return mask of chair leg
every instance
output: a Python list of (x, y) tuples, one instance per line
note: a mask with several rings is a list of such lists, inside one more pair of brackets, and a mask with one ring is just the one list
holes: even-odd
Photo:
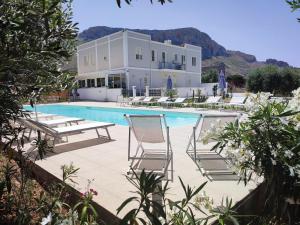
[(111, 139), (111, 137), (107, 127), (105, 127), (105, 130), (109, 139), (110, 141)]
[(95, 129), (97, 134), (98, 138), (100, 138), (100, 135), (98, 129), (97, 128)]

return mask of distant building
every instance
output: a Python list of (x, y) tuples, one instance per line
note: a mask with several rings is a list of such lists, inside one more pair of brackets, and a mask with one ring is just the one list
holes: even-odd
[(181, 46), (172, 45), (171, 41), (167, 40), (163, 43), (150, 40), (151, 36), (131, 31), (125, 30), (79, 45), (77, 51), (77, 64), (78, 74), (77, 79), (80, 87), (78, 92), (83, 93), (83, 89), (95, 87), (107, 87), (110, 89), (121, 89), (130, 92), (133, 86), (137, 88), (137, 93), (144, 92), (146, 85), (151, 89), (160, 88), (165, 88), (167, 84), (167, 80), (170, 75), (174, 88), (183, 87), (199, 87), (201, 83), (201, 47), (185, 44)]

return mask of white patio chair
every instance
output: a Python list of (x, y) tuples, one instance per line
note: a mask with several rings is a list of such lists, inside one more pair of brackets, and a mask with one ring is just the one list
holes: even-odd
[[(165, 115), (124, 115), (129, 125), (128, 153), (128, 161), (131, 161), (130, 168), (138, 174), (144, 169), (146, 173), (152, 171), (157, 174), (164, 176), (164, 179), (169, 180), (173, 180), (173, 154), (169, 134), (169, 128), (166, 123)], [(131, 133), (133, 133), (137, 142), (137, 146), (136, 151), (132, 154), (131, 145)], [(171, 167), (169, 170), (169, 166)]]
[(211, 149), (217, 144), (217, 140), (210, 139), (207, 144), (203, 144), (204, 135), (207, 131), (213, 127), (219, 128), (224, 127), (227, 123), (236, 121), (239, 118), (240, 114), (230, 114), (201, 114), (198, 119), (194, 127), (193, 126), (193, 131), (188, 143), (186, 151), (188, 155), (192, 158), (198, 167), (203, 176), (207, 176), (211, 180), (237, 180), (238, 178), (230, 168), (230, 158), (225, 157), (224, 152), (220, 153)]
[(233, 96), (228, 104), (233, 105), (239, 105), (244, 104), (245, 101), (247, 97), (245, 96)]
[(142, 96), (138, 96), (134, 97), (129, 103), (132, 105), (130, 106), (139, 105), (137, 104), (141, 103), (142, 99)]
[(185, 98), (176, 98), (174, 102), (168, 101), (162, 103), (162, 105), (167, 107), (174, 106), (183, 105), (183, 102), (187, 99)]
[(96, 122), (86, 123), (77, 125), (61, 127), (55, 127), (57, 128), (50, 127), (38, 121), (30, 119), (19, 118), (18, 120), (23, 126), (33, 130), (36, 130), (41, 132), (45, 134), (45, 138), (50, 137), (54, 138), (53, 139), (53, 148), (55, 145), (56, 140), (60, 140), (64, 137), (68, 138), (67, 137), (71, 135), (76, 134), (83, 131), (90, 130), (95, 130), (97, 134), (98, 138), (102, 137), (99, 133), (98, 129), (103, 129), (106, 131), (107, 137), (111, 141), (111, 137), (108, 131), (108, 127), (116, 125), (112, 123)]
[(78, 125), (78, 122), (83, 121), (85, 120), (81, 118), (71, 117), (66, 117), (64, 118), (49, 120), (40, 120), (39, 122), (46, 125), (51, 127), (63, 124), (67, 126), (68, 125), (72, 125), (74, 123)]
[[(81, 118), (70, 117), (66, 117), (64, 118), (49, 120), (45, 120), (39, 121), (40, 123), (50, 127), (54, 127), (60, 125), (67, 125), (65, 126), (72, 125), (74, 123), (78, 125), (78, 122), (85, 120)], [(27, 132), (28, 130), (28, 134), (27, 139), (29, 140), (31, 136), (33, 129), (29, 128), (25, 128), (23, 132), (23, 136), (25, 137), (26, 130)]]
[(150, 97), (145, 97), (142, 102), (145, 103), (150, 103), (153, 99), (153, 97), (149, 96)]

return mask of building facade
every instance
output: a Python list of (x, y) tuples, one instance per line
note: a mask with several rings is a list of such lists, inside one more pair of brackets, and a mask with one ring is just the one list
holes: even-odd
[(172, 45), (171, 41), (167, 40), (163, 43), (150, 40), (152, 36), (126, 30), (125, 30), (88, 42), (78, 46), (77, 53), (77, 62), (79, 90), (94, 87), (106, 87), (110, 89), (120, 89), (130, 91), (132, 90), (132, 85), (136, 87), (137, 93), (144, 91), (147, 85), (152, 89), (166, 88), (168, 77), (172, 79), (173, 88), (186, 87), (199, 87), (201, 83), (201, 47), (185, 44), (181, 46)]

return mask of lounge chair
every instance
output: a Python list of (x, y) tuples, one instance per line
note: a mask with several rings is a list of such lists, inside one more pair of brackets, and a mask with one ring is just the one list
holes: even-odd
[(167, 101), (163, 103), (162, 102), (162, 106), (170, 107), (173, 106), (183, 105), (183, 102), (187, 99), (185, 98), (176, 98), (174, 102), (168, 101)]
[(195, 104), (200, 105), (209, 105), (218, 104), (222, 97), (220, 96), (209, 96), (205, 102), (197, 103)]
[(161, 97), (157, 100), (156, 104), (157, 102), (160, 106), (161, 105), (165, 103), (170, 101), (168, 100), (171, 98), (167, 97)]
[[(83, 121), (84, 119), (72, 117), (67, 117), (65, 118), (49, 120), (45, 120), (39, 121), (41, 123), (47, 126), (52, 127), (59, 125), (64, 124), (67, 126), (68, 124), (71, 125), (73, 124), (71, 123), (76, 123), (78, 126), (78, 122)], [(24, 128), (23, 135), (24, 137), (25, 135), (26, 130), (28, 130), (28, 135), (27, 139), (30, 139), (32, 133), (32, 129), (29, 128), (25, 129)]]
[(58, 115), (52, 114), (50, 114), (38, 112), (37, 113), (33, 112), (29, 112), (28, 114), (32, 119), (36, 119), (37, 118), (38, 120), (43, 119), (41, 120), (52, 119)]
[(235, 108), (243, 108), (245, 106), (245, 102), (247, 98), (246, 96), (233, 96), (230, 101), (229, 103), (225, 103), (221, 104), (222, 109), (223, 108), (227, 108), (225, 107), (228, 106), (232, 108), (232, 107)]
[(72, 123), (76, 123), (78, 126), (78, 122), (85, 120), (81, 118), (70, 117), (66, 117), (64, 118), (49, 120), (43, 120), (39, 121), (39, 122), (48, 126), (56, 126), (61, 124), (65, 124), (67, 127), (68, 123), (70, 125), (72, 125)]
[(147, 105), (147, 103), (151, 103), (151, 102), (153, 99), (153, 97), (145, 97), (142, 102), (142, 103), (146, 103)]
[(205, 132), (212, 127), (222, 127), (229, 122), (233, 122), (237, 120), (240, 114), (230, 114), (204, 114), (200, 115), (194, 127), (193, 126), (193, 131), (188, 143), (186, 151), (188, 155), (192, 158), (198, 167), (203, 176), (207, 176), (211, 180), (237, 180), (238, 178), (230, 168), (230, 158), (225, 157), (224, 152), (220, 153), (216, 151), (210, 150), (217, 144), (217, 140), (208, 140), (208, 144), (203, 144), (203, 140)]
[(128, 104), (129, 103), (129, 99), (124, 97), (123, 95), (119, 95), (117, 98), (117, 104), (119, 104), (119, 106), (124, 106)]
[[(128, 160), (131, 161), (130, 168), (138, 174), (144, 169), (147, 172), (153, 171), (156, 174), (164, 176), (164, 179), (173, 180), (173, 156), (172, 149), (169, 136), (169, 128), (166, 123), (165, 115), (124, 115), (129, 125), (128, 155)], [(137, 147), (135, 153), (132, 154), (131, 145), (131, 133), (133, 133), (137, 142)], [(149, 148), (145, 149), (145, 145), (149, 146)], [(169, 165), (171, 167), (169, 170)]]
[(137, 105), (137, 104), (141, 103), (142, 99), (142, 97), (141, 96), (137, 96), (133, 98), (129, 103), (130, 104), (133, 106), (133, 105)]
[(110, 141), (111, 137), (108, 131), (108, 127), (116, 125), (112, 123), (96, 122), (86, 123), (77, 125), (53, 128), (46, 125), (38, 121), (30, 119), (19, 118), (19, 122), (24, 126), (27, 128), (34, 130), (40, 131), (45, 134), (45, 138), (50, 137), (54, 138), (53, 139), (53, 147), (55, 144), (56, 140), (62, 139), (63, 137), (67, 137), (76, 133), (88, 130), (96, 130), (99, 139), (101, 137), (97, 129), (105, 129), (107, 136), (107, 137)]

